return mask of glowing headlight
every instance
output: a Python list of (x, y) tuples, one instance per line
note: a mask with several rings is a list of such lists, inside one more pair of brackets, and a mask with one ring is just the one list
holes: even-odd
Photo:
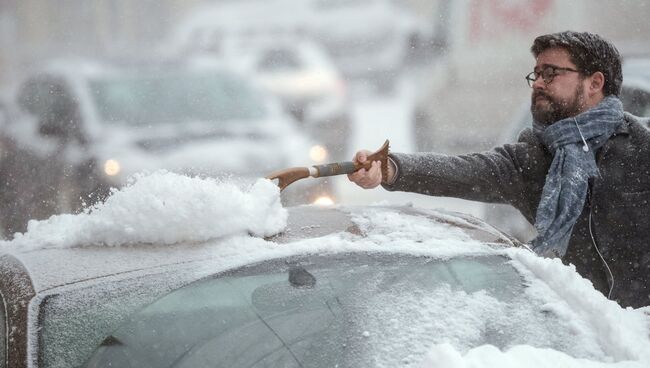
[(119, 162), (115, 160), (111, 159), (108, 159), (104, 164), (104, 171), (106, 175), (111, 176), (113, 176), (118, 175), (121, 169)]
[(334, 204), (334, 203), (333, 199), (327, 196), (320, 196), (322, 197), (318, 197), (313, 203), (314, 205), (325, 206), (330, 206)]
[(324, 147), (320, 145), (316, 145), (310, 148), (309, 155), (312, 160), (317, 163), (321, 163), (325, 161), (327, 159), (328, 153), (325, 147)]

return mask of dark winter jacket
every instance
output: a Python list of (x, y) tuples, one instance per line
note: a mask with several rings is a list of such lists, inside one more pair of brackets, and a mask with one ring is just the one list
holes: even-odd
[[(596, 288), (607, 295), (609, 291), (609, 282), (605, 266), (592, 243), (592, 234), (614, 277), (612, 298), (624, 306), (640, 307), (650, 305), (650, 140), (649, 119), (636, 117), (626, 113), (624, 123), (596, 155), (601, 177), (590, 180), (590, 189), (586, 204), (574, 228), (564, 262), (574, 264), (581, 275), (591, 280)], [(486, 202), (511, 204), (521, 212), (529, 222), (534, 223), (538, 204), (552, 156), (529, 128), (521, 133), (517, 143), (504, 145), (487, 152), (453, 156), (431, 153), (404, 154), (392, 153), (391, 157), (398, 166), (398, 174), (393, 184), (384, 186), (387, 190), (414, 192), (437, 196), (447, 196)], [(589, 225), (591, 216), (591, 233)]]

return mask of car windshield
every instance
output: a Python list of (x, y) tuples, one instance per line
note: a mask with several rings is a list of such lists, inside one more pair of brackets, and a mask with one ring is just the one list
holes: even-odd
[(540, 312), (539, 305), (525, 296), (522, 278), (503, 256), (462, 257), (444, 261), (414, 256), (366, 253), (322, 256), (266, 262), (191, 284), (163, 297), (132, 315), (97, 348), (84, 367), (335, 367), (395, 366), (420, 361), (432, 343), (451, 342), (463, 350), (487, 343), (503, 348), (517, 344), (527, 344), (557, 348), (572, 345), (570, 331), (559, 325), (552, 314)]
[(171, 73), (132, 75), (115, 78), (98, 78), (90, 81), (90, 87), (98, 113), (103, 121), (135, 125), (165, 124), (197, 121), (220, 122), (233, 120), (242, 121), (259, 119), (265, 117), (267, 111), (262, 96), (242, 79), (222, 73), (177, 72)]

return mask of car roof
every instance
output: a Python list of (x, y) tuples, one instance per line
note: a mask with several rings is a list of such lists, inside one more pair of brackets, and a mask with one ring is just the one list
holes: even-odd
[[(267, 259), (295, 255), (297, 249), (275, 249), (278, 245), (319, 238), (330, 234), (341, 233), (359, 236), (364, 232), (351, 218), (368, 209), (364, 207), (334, 207), (300, 206), (290, 208), (287, 227), (283, 233), (264, 239), (245, 236), (228, 237), (199, 244), (186, 243), (170, 245), (144, 244), (112, 247), (101, 245), (93, 245), (69, 248), (45, 248), (5, 254), (0, 259), (0, 269), (23, 268), (37, 294), (51, 289), (107, 277), (127, 277), (133, 273), (144, 274), (158, 272), (174, 267), (204, 269), (207, 274)], [(370, 211), (385, 211), (402, 215), (409, 215), (426, 218), (431, 221), (462, 230), (463, 234), (477, 241), (487, 243), (494, 247), (509, 247), (521, 244), (480, 220), (467, 215), (404, 206), (398, 207), (372, 207)], [(251, 251), (251, 255), (236, 254), (247, 246)], [(304, 248), (305, 253), (319, 250), (319, 246), (315, 245), (310, 248)], [(398, 246), (391, 251), (399, 252)], [(14, 277), (5, 273), (3, 277)], [(326, 243), (320, 250), (327, 249)], [(261, 249), (256, 255), (254, 249)]]

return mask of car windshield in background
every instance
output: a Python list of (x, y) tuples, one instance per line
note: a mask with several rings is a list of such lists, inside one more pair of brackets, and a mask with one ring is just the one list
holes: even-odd
[(431, 344), (451, 341), (463, 350), (489, 343), (503, 349), (518, 344), (528, 344), (581, 354), (570, 347), (575, 345), (569, 328), (562, 325), (552, 313), (542, 312), (539, 303), (526, 296), (522, 279), (504, 256), (463, 257), (443, 261), (424, 257), (401, 255), (363, 253), (316, 256), (309, 258), (270, 261), (191, 284), (167, 295), (127, 318), (122, 325), (97, 348), (84, 367), (296, 367), (353, 367), (396, 366), (420, 361)]
[(274, 50), (269, 50), (264, 53), (258, 64), (258, 70), (271, 71), (297, 70), (303, 66), (295, 53), (290, 50), (284, 49), (272, 49)]
[(267, 113), (264, 101), (253, 88), (244, 81), (236, 77), (218, 73), (171, 73), (167, 74), (132, 76), (121, 78), (94, 79), (89, 83), (99, 115), (103, 121), (139, 125), (179, 123), (197, 121), (213, 121), (218, 122), (235, 120), (240, 121), (262, 119)]

